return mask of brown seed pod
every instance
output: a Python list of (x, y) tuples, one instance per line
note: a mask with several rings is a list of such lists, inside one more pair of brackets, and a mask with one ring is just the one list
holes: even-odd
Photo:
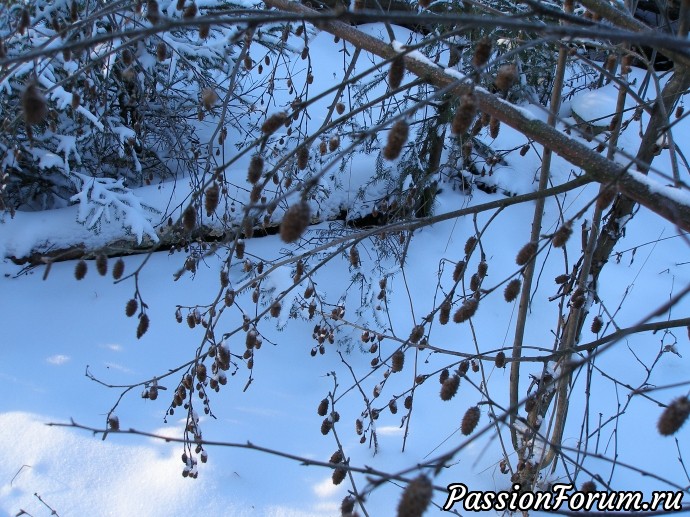
[(192, 3), (188, 5), (183, 14), (183, 18), (187, 19), (194, 18), (197, 14), (198, 9), (196, 5), (193, 1)]
[(48, 110), (46, 100), (36, 84), (32, 83), (27, 85), (22, 95), (22, 107), (25, 123), (28, 125), (33, 125), (41, 123), (48, 116)]
[(489, 132), (492, 139), (496, 139), (498, 137), (500, 130), (500, 120), (494, 117), (490, 118), (489, 128)]
[(340, 509), (342, 516), (348, 516), (352, 514), (354, 510), (355, 500), (353, 496), (348, 495), (342, 500)]
[(147, 314), (143, 313), (140, 317), (136, 332), (137, 339), (140, 339), (147, 331), (149, 327), (149, 318)]
[(516, 261), (517, 265), (523, 266), (529, 262), (536, 254), (538, 250), (538, 243), (534, 241), (531, 241), (524, 245), (518, 253), (516, 257)]
[[(458, 282), (462, 277), (465, 271), (466, 267), (466, 263), (463, 261), (458, 261), (455, 266), (452, 277), (454, 282)], [(466, 248), (466, 255), (468, 255), (467, 250), (467, 245)]]
[(118, 258), (114, 265), (112, 272), (113, 279), (118, 280), (121, 278), (124, 272), (125, 265), (123, 260), (122, 258)]
[(476, 273), (471, 276), (470, 281), (470, 290), (474, 292), (477, 292), (480, 286), (480, 283), (481, 279)]
[(595, 316), (592, 321), (591, 328), (592, 333), (598, 334), (601, 330), (603, 326), (603, 319), (599, 316)]
[(505, 352), (501, 351), (499, 352), (498, 352), (495, 358), (495, 367), (498, 368), (504, 368), (506, 363), (506, 357)]
[(450, 302), (446, 300), (441, 305), (439, 311), (439, 321), (441, 325), (445, 325), (449, 322), (451, 306)]
[(317, 411), (318, 415), (320, 416), (324, 416), (327, 414), (329, 406), (329, 400), (325, 397), (319, 404)]
[(205, 196), (205, 208), (208, 216), (210, 217), (215, 211), (218, 206), (219, 202), (219, 191), (220, 193), (219, 185), (215, 182), (206, 189)]
[(117, 431), (120, 429), (120, 425), (118, 416), (114, 415), (110, 415), (109, 417), (108, 415), (108, 428), (113, 431)]
[(271, 305), (270, 310), (270, 315), (275, 318), (277, 318), (280, 314), (282, 307), (280, 303), (279, 302), (275, 302)]
[(404, 490), (397, 508), (397, 517), (421, 517), (429, 506), (433, 493), (433, 487), (428, 477), (422, 474), (411, 481)]
[(351, 266), (356, 268), (359, 267), (360, 263), (360, 256), (359, 252), (356, 247), (357, 246), (352, 246), (350, 249), (349, 255), (349, 259)]
[(530, 149), (530, 145), (528, 144), (526, 144), (521, 148), (520, 153), (521, 156), (525, 156), (529, 150)]
[(209, 110), (218, 102), (219, 98), (217, 94), (214, 89), (210, 88), (204, 88), (201, 93), (201, 102), (205, 110)]
[(479, 68), (486, 64), (489, 59), (491, 55), (492, 45), (491, 40), (487, 37), (483, 37), (477, 44), (473, 57), (472, 62), (473, 66)]
[(210, 31), (210, 24), (206, 23), (203, 23), (199, 25), (199, 38), (202, 39), (206, 39), (209, 37)]
[(560, 274), (562, 275), (558, 275), (555, 279), (555, 283), (560, 285), (561, 284), (565, 284), (563, 283), (567, 282), (570, 277), (569, 275), (565, 274)]
[(322, 422), (320, 430), (323, 435), (327, 435), (329, 433), (333, 426), (331, 421), (329, 418), (325, 418)]
[(686, 396), (682, 396), (672, 401), (664, 410), (657, 424), (657, 427), (660, 434), (664, 436), (670, 436), (677, 432), (685, 422), (690, 414), (690, 401)]
[(395, 399), (391, 399), (389, 402), (388, 406), (391, 413), (392, 414), (397, 414), (398, 411), (397, 402)]
[(83, 260), (79, 260), (75, 266), (74, 273), (76, 280), (82, 280), (85, 276), (87, 272), (88, 268), (87, 263)]
[(471, 92), (462, 96), (460, 103), (453, 118), (451, 126), (452, 133), (456, 135), (464, 135), (468, 130), (476, 113), (477, 103), (475, 95)]
[(601, 191), (598, 196), (596, 202), (596, 206), (599, 210), (603, 210), (607, 208), (614, 200), (617, 194), (617, 190), (610, 186)]
[(519, 77), (517, 67), (515, 64), (509, 63), (500, 66), (497, 72), (494, 84), (498, 90), (504, 93), (506, 92), (518, 81)]
[(461, 425), (461, 431), (463, 435), (468, 436), (473, 432), (477, 425), (479, 421), (481, 413), (478, 406), (475, 406), (468, 409), (463, 417)]
[(415, 344), (419, 342), (422, 338), (424, 335), (424, 326), (422, 325), (416, 325), (412, 330), (408, 339), (411, 343)]
[(391, 358), (391, 364), (392, 362), (391, 371), (394, 373), (402, 371), (404, 366), (404, 361), (405, 357), (403, 352), (400, 350), (396, 350), (398, 351), (394, 352)]
[(226, 306), (231, 306), (234, 304), (235, 294), (234, 290), (228, 289), (225, 294), (225, 298), (224, 301)]
[(337, 103), (335, 107), (336, 111), (339, 115), (342, 115), (345, 111), (345, 106), (343, 103), (339, 102), (340, 103)]
[(453, 321), (456, 323), (461, 323), (471, 318), (475, 314), (478, 307), (478, 302), (475, 298), (471, 298), (463, 303), (453, 315)]
[(402, 81), (404, 74), (405, 70), (405, 66), (404, 59), (402, 55), (397, 55), (393, 60), (390, 65), (388, 76), (388, 81), (390, 90), (394, 90), (398, 88)]
[(261, 128), (262, 133), (268, 136), (272, 134), (280, 128), (288, 119), (287, 113), (283, 112), (279, 112), (272, 115), (266, 119)]
[(481, 261), (478, 265), (477, 270), (477, 274), (480, 278), (484, 278), (487, 274), (488, 268), (488, 263), (485, 261)]
[(127, 302), (126, 306), (125, 311), (126, 316), (130, 317), (134, 315), (136, 312), (138, 308), (138, 303), (136, 299), (131, 299)]
[(25, 8), (21, 10), (19, 18), (19, 22), (17, 27), (17, 31), (22, 35), (24, 35), (25, 31), (30, 27), (31, 23), (30, 15), (28, 10)]
[(409, 133), (409, 127), (406, 121), (400, 120), (395, 122), (388, 134), (387, 146), (383, 150), (383, 155), (386, 160), (395, 160), (400, 155), (402, 148), (407, 141)]
[(328, 148), (330, 152), (333, 152), (338, 149), (338, 148), (340, 144), (340, 139), (337, 135), (332, 137), (331, 137), (328, 144)]
[(458, 368), (458, 375), (466, 375), (469, 370), (470, 366), (470, 362), (466, 359), (465, 358), (460, 364)]
[(196, 210), (192, 204), (189, 204), (186, 208), (183, 213), (182, 220), (185, 231), (189, 232), (193, 231), (196, 226), (197, 218)]
[(404, 403), (404, 408), (408, 410), (411, 410), (413, 402), (413, 396), (411, 395), (409, 395), (405, 398)]
[(684, 111), (684, 106), (680, 105), (676, 107), (675, 114), (675, 118), (677, 119), (681, 117), (683, 115)]
[(332, 481), (334, 485), (338, 485), (345, 479), (347, 472), (346, 468), (338, 467), (333, 471), (332, 476)]
[(305, 231), (311, 221), (311, 211), (309, 205), (306, 201), (301, 201), (293, 205), (287, 210), (280, 226), (280, 235), (282, 240), (287, 243), (291, 243), (297, 241)]
[(464, 247), (464, 251), (466, 256), (469, 256), (473, 251), (477, 243), (478, 242), (476, 237), (474, 236), (470, 236), (467, 240)]
[(453, 398), (457, 392), (460, 384), (460, 378), (458, 375), (454, 375), (447, 378), (442, 384), (440, 392), (440, 397), (442, 401), (447, 401)]
[(439, 383), (443, 385), (445, 381), (449, 378), (450, 374), (448, 368), (444, 368), (441, 372), (439, 376)]
[(581, 485), (580, 491), (586, 493), (596, 492), (597, 488), (596, 484), (595, 482), (590, 480), (585, 482)]
[(309, 158), (309, 150), (307, 146), (303, 145), (297, 149), (297, 163), (298, 169), (303, 170), (307, 169)]
[(566, 243), (572, 234), (572, 226), (571, 222), (566, 222), (553, 234), (552, 239), (552, 243), (554, 247), (558, 248), (562, 248)]
[(158, 61), (160, 62), (164, 61), (167, 57), (167, 47), (165, 43), (160, 41), (157, 45), (156, 50), (156, 56)]
[(158, 3), (156, 0), (148, 0), (147, 7), (147, 18), (153, 25), (157, 24), (160, 19), (160, 15)]
[(76, 1), (77, 0), (73, 0), (70, 6), (70, 19), (73, 23), (74, 22), (78, 21), (79, 18), (78, 13), (78, 5)]
[(332, 455), (329, 460), (330, 464), (331, 463), (337, 464), (342, 462), (344, 458), (341, 450), (336, 450)]
[(259, 155), (255, 155), (251, 158), (249, 166), (247, 177), (247, 181), (252, 184), (256, 184), (260, 179), (263, 172), (264, 162), (263, 158)]
[(107, 274), (108, 266), (108, 257), (104, 254), (99, 254), (96, 259), (96, 268), (98, 272), (101, 276), (105, 276)]
[(244, 258), (244, 254), (246, 246), (245, 241), (241, 239), (238, 239), (235, 245), (235, 254), (237, 259), (241, 260)]
[(507, 285), (504, 291), (504, 298), (507, 302), (511, 302), (515, 300), (520, 293), (521, 285), (521, 281), (517, 278), (510, 281)]

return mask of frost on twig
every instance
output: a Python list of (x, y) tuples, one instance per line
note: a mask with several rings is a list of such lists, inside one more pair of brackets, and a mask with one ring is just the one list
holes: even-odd
[(85, 225), (90, 229), (99, 230), (103, 219), (109, 223), (114, 219), (121, 220), (124, 228), (129, 232), (135, 235), (140, 245), (145, 234), (154, 242), (159, 242), (158, 237), (151, 223), (151, 213), (159, 213), (155, 208), (141, 203), (132, 190), (124, 186), (123, 179), (101, 178), (96, 178), (74, 172), (73, 177), (80, 191), (69, 199), (73, 202), (79, 202), (77, 221)]

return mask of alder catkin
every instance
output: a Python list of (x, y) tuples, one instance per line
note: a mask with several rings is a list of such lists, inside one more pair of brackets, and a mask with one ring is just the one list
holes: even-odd
[(124, 262), (122, 258), (118, 258), (113, 267), (112, 274), (114, 280), (119, 280), (122, 276), (124, 272), (125, 266)]
[(400, 155), (402, 148), (408, 139), (409, 131), (409, 127), (406, 121), (402, 120), (398, 120), (392, 127), (388, 134), (387, 146), (383, 150), (383, 155), (386, 160), (395, 160)]
[(492, 139), (496, 139), (498, 137), (500, 130), (500, 120), (494, 117), (490, 117), (489, 128), (489, 132)]
[(262, 133), (268, 136), (272, 134), (280, 128), (285, 122), (288, 118), (287, 113), (283, 112), (279, 112), (272, 115), (266, 119), (261, 128)]
[(397, 508), (397, 517), (421, 517), (429, 506), (433, 493), (433, 487), (428, 477), (422, 474), (411, 481), (403, 492)]
[(299, 170), (304, 170), (308, 167), (309, 154), (309, 150), (307, 146), (303, 145), (297, 149), (297, 165)]
[(489, 59), (491, 54), (492, 46), (491, 40), (487, 37), (483, 37), (477, 44), (473, 57), (472, 62), (473, 66), (478, 68), (486, 64)]
[(595, 316), (593, 319), (591, 326), (591, 332), (597, 334), (600, 332), (603, 326), (603, 319), (599, 316)]
[(255, 155), (251, 158), (250, 162), (247, 175), (247, 181), (252, 184), (256, 184), (259, 180), (263, 172), (264, 162), (263, 158), (259, 155)]
[(521, 285), (521, 281), (518, 279), (512, 279), (507, 285), (504, 291), (504, 298), (506, 302), (511, 302), (515, 300), (520, 293)]
[(516, 256), (516, 261), (517, 265), (523, 266), (529, 262), (534, 256), (537, 252), (538, 248), (538, 243), (534, 241), (530, 241), (530, 242), (523, 246)]
[(457, 283), (462, 277), (465, 271), (466, 267), (466, 263), (463, 261), (458, 261), (454, 269), (452, 279), (453, 277), (453, 281)]
[(404, 366), (404, 353), (400, 350), (396, 350), (398, 351), (394, 352), (391, 358), (391, 365), (392, 363), (391, 371), (394, 373), (402, 371)]
[(453, 398), (457, 392), (459, 387), (460, 382), (460, 378), (458, 375), (454, 375), (444, 380), (440, 392), (440, 397), (442, 401), (447, 401)]
[(509, 63), (511, 64), (505, 64), (500, 66), (497, 72), (494, 84), (499, 91), (505, 93), (516, 83), (519, 78), (516, 64)]
[(451, 303), (448, 301), (444, 301), (441, 305), (439, 311), (439, 321), (441, 325), (446, 325), (449, 321), (450, 314), (451, 308)]
[(311, 211), (309, 205), (306, 201), (301, 201), (293, 205), (287, 210), (280, 226), (280, 236), (283, 241), (287, 243), (291, 243), (297, 241), (303, 234), (310, 223), (311, 215)]
[(321, 400), (317, 409), (317, 414), (322, 417), (326, 415), (328, 411), (329, 405), (329, 399), (325, 398)]
[(46, 100), (36, 84), (32, 83), (27, 85), (22, 95), (21, 102), (25, 123), (28, 125), (33, 125), (41, 123), (48, 116), (48, 110)]
[(393, 90), (397, 89), (400, 85), (402, 81), (404, 75), (405, 69), (405, 65), (403, 56), (399, 55), (393, 59), (390, 65), (388, 76), (389, 89)]
[(74, 275), (77, 281), (78, 280), (82, 280), (85, 276), (87, 272), (88, 268), (87, 263), (83, 260), (79, 260), (75, 266)]
[(477, 107), (476, 96), (471, 92), (462, 96), (460, 102), (452, 121), (451, 128), (453, 134), (458, 135), (464, 135), (468, 130), (476, 113)]
[(107, 274), (108, 266), (108, 257), (104, 254), (99, 254), (96, 259), (96, 268), (98, 272), (101, 276), (105, 276)]
[(139, 339), (145, 334), (149, 327), (149, 318), (146, 313), (142, 314), (139, 320), (139, 323), (137, 327), (136, 337)]
[(669, 436), (675, 434), (685, 422), (690, 414), (690, 401), (686, 396), (682, 396), (672, 401), (664, 410), (658, 422), (657, 427), (660, 434), (664, 436)]
[(461, 323), (471, 318), (475, 314), (478, 307), (478, 301), (474, 298), (465, 301), (455, 313), (452, 320), (456, 323)]
[(185, 231), (189, 232), (193, 231), (196, 226), (197, 218), (196, 210), (191, 203), (186, 208), (183, 213), (182, 221)]
[(506, 355), (503, 351), (499, 351), (501, 352), (498, 352), (495, 358), (495, 367), (498, 368), (504, 368), (506, 363)]
[(566, 222), (555, 232), (552, 238), (552, 245), (557, 248), (562, 248), (566, 244), (572, 233), (572, 225), (570, 222)]
[(138, 303), (136, 299), (131, 299), (126, 303), (125, 313), (127, 317), (132, 317), (136, 312), (138, 307)]
[(219, 203), (219, 193), (220, 189), (218, 184), (214, 182), (211, 186), (208, 187), (205, 193), (205, 208), (208, 216), (210, 217), (215, 211)]
[(477, 425), (479, 421), (481, 413), (478, 406), (475, 406), (468, 409), (463, 417), (461, 425), (461, 431), (463, 435), (468, 436), (473, 432)]

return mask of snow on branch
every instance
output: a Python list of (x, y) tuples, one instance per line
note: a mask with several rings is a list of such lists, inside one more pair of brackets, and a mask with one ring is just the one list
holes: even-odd
[(77, 221), (85, 225), (90, 229), (98, 230), (103, 219), (107, 222), (111, 222), (114, 218), (122, 221), (123, 227), (136, 236), (137, 241), (140, 245), (145, 234), (153, 241), (158, 243), (159, 239), (151, 223), (150, 214), (159, 212), (152, 207), (141, 203), (132, 190), (124, 186), (123, 179), (101, 178), (96, 178), (74, 172), (73, 176), (78, 184), (79, 192), (69, 199), (73, 202), (79, 202)]

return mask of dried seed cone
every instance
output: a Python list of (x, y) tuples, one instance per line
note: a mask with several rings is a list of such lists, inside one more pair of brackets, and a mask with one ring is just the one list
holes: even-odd
[(421, 517), (429, 506), (433, 493), (433, 488), (431, 482), (428, 477), (422, 474), (410, 482), (404, 491), (397, 507), (397, 517)]
[(22, 107), (25, 123), (28, 125), (33, 125), (41, 123), (48, 116), (48, 110), (46, 101), (43, 95), (39, 89), (35, 84), (31, 83), (25, 89), (22, 95)]
[(131, 299), (127, 302), (126, 306), (125, 311), (126, 316), (131, 317), (135, 314), (138, 308), (138, 303), (135, 299)]
[(664, 410), (657, 424), (657, 427), (660, 434), (664, 436), (669, 436), (675, 434), (685, 422), (690, 414), (690, 400), (686, 397), (682, 396), (672, 401)]
[(478, 265), (477, 270), (477, 274), (480, 278), (484, 278), (487, 274), (488, 268), (488, 263), (485, 261), (481, 261)]
[(481, 413), (478, 406), (475, 406), (468, 409), (463, 417), (461, 425), (461, 431), (463, 435), (468, 436), (473, 432), (477, 425), (479, 421)]
[(319, 404), (318, 409), (317, 407), (317, 412), (319, 416), (324, 416), (327, 414), (329, 406), (329, 400), (325, 397)]
[(458, 135), (465, 134), (468, 130), (476, 113), (477, 107), (476, 99), (473, 93), (468, 93), (462, 96), (461, 101), (452, 121), (451, 128), (453, 134)]
[(215, 182), (210, 186), (208, 187), (205, 193), (205, 208), (208, 216), (210, 217), (215, 211), (218, 206), (219, 202), (219, 185)]
[(424, 326), (422, 325), (416, 325), (412, 330), (409, 337), (409, 341), (414, 344), (418, 343), (422, 338), (424, 335)]
[[(453, 272), (453, 277), (452, 277), (454, 282), (458, 282), (462, 277), (465, 271), (466, 265), (467, 264), (463, 261), (459, 261), (456, 265)], [(466, 255), (467, 253), (467, 246), (466, 248)]]
[(441, 325), (446, 325), (449, 321), (450, 315), (451, 305), (449, 301), (444, 301), (441, 305), (439, 311), (439, 321)]
[(96, 259), (96, 268), (98, 272), (101, 276), (105, 276), (107, 273), (108, 265), (108, 261), (107, 256), (103, 254), (99, 254)]
[(591, 326), (591, 331), (596, 334), (600, 332), (603, 326), (603, 319), (599, 316), (595, 316), (593, 320)]
[(498, 90), (505, 93), (516, 83), (519, 77), (516, 65), (511, 63), (512, 64), (505, 64), (499, 67), (494, 83)]
[(413, 400), (413, 396), (411, 395), (409, 395), (405, 398), (404, 403), (404, 407), (405, 409), (409, 410), (412, 408)]
[(409, 135), (409, 125), (403, 120), (398, 120), (392, 127), (388, 135), (387, 144), (383, 151), (384, 158), (388, 160), (395, 160), (400, 154), (403, 146), (406, 142)]
[(356, 268), (359, 267), (360, 263), (360, 256), (359, 252), (355, 246), (350, 247), (349, 259), (351, 266)]
[(517, 265), (523, 266), (529, 262), (534, 256), (537, 252), (538, 248), (537, 242), (531, 241), (524, 246), (518, 253), (516, 257), (516, 261)]
[(122, 258), (118, 258), (113, 267), (112, 273), (113, 279), (118, 280), (121, 278), (124, 272), (125, 266), (124, 262)]
[(303, 146), (298, 148), (297, 153), (297, 165), (300, 170), (304, 170), (308, 167), (309, 154), (309, 150), (307, 146)]
[(75, 266), (74, 275), (77, 281), (78, 280), (82, 280), (85, 276), (87, 272), (88, 268), (87, 263), (83, 260), (79, 260)]
[(585, 493), (596, 492), (597, 487), (595, 482), (590, 480), (585, 482), (581, 485), (580, 491)]
[(504, 297), (507, 302), (511, 302), (515, 300), (519, 294), (521, 287), (521, 281), (518, 279), (512, 279), (507, 285), (504, 291)]
[(404, 358), (405, 360), (404, 354), (401, 350), (397, 350), (391, 357), (391, 361), (392, 365), (391, 370), (393, 373), (402, 371), (404, 366)]
[(195, 208), (191, 204), (186, 207), (183, 213), (182, 220), (184, 229), (188, 232), (193, 231), (196, 226), (197, 216)]
[(397, 89), (400, 85), (402, 81), (404, 75), (405, 69), (404, 58), (401, 56), (397, 56), (391, 63), (390, 65), (388, 77), (389, 88), (392, 90)]
[(478, 302), (475, 298), (471, 298), (463, 303), (459, 309), (455, 313), (452, 320), (456, 323), (461, 323), (471, 318), (475, 314), (478, 307)]
[(327, 418), (322, 421), (321, 428), (320, 428), (322, 435), (327, 435), (330, 431), (332, 429), (333, 425), (330, 419)]
[(567, 222), (558, 229), (554, 234), (552, 238), (552, 243), (554, 247), (561, 248), (565, 245), (572, 234), (572, 226), (570, 222)]
[(159, 42), (156, 49), (156, 56), (158, 61), (160, 62), (164, 61), (167, 57), (167, 48), (164, 42)]
[(137, 339), (140, 339), (147, 331), (149, 327), (149, 318), (146, 314), (142, 314), (139, 320), (139, 324), (138, 324), (136, 333)]
[(280, 227), (280, 235), (282, 240), (287, 243), (291, 243), (297, 241), (305, 231), (310, 222), (311, 212), (308, 202), (302, 201), (292, 206), (286, 212)]
[(491, 138), (495, 139), (498, 137), (500, 130), (500, 120), (494, 117), (491, 117), (490, 120), (489, 127), (489, 131)]
[(465, 244), (464, 251), (466, 256), (470, 255), (474, 249), (477, 243), (477, 238), (473, 236), (470, 236), (467, 240)]
[(477, 44), (473, 57), (472, 62), (473, 66), (478, 68), (486, 64), (489, 59), (491, 54), (492, 46), (491, 40), (487, 37), (483, 37)]
[(345, 479), (347, 471), (343, 468), (341, 467), (337, 467), (333, 472), (332, 477), (332, 481), (334, 485), (338, 485)]
[(519, 154), (521, 155), (519, 156), (525, 156), (528, 152), (530, 148), (530, 146), (529, 144), (525, 144), (521, 149)]
[(328, 148), (330, 152), (333, 152), (338, 149), (338, 148), (340, 144), (340, 140), (338, 136), (337, 135), (332, 137), (331, 137), (328, 144)]
[(342, 103), (340, 102), (336, 104), (335, 108), (338, 115), (342, 115), (345, 111), (345, 105)]
[(447, 401), (453, 398), (457, 392), (459, 387), (460, 382), (460, 378), (458, 375), (454, 375), (444, 380), (440, 392), (440, 397), (442, 401)]
[(355, 498), (351, 496), (346, 496), (341, 503), (341, 515), (344, 516), (351, 514), (354, 510)]
[(505, 352), (501, 351), (497, 353), (495, 360), (495, 364), (496, 368), (502, 368), (505, 366), (506, 362), (506, 357)]
[(275, 318), (277, 318), (280, 314), (282, 306), (279, 302), (275, 302), (271, 305), (270, 310), (270, 315)]
[(188, 18), (193, 18), (196, 16), (197, 12), (197, 7), (195, 3), (190, 3), (192, 4), (188, 5), (183, 14), (183, 18), (190, 19)]
[(601, 191), (596, 201), (596, 207), (601, 210), (606, 209), (614, 200), (617, 194), (617, 190), (610, 186), (602, 191)]
[(263, 172), (264, 162), (263, 158), (258, 155), (254, 155), (251, 159), (248, 170), (247, 177), (247, 181), (252, 184), (256, 184), (260, 179)]
[(276, 131), (284, 124), (288, 117), (287, 113), (283, 112), (279, 112), (270, 116), (263, 124), (261, 128), (262, 133), (268, 136), (272, 134)]
[(343, 454), (340, 450), (336, 450), (332, 455), (329, 460), (330, 463), (340, 463), (344, 460)]

